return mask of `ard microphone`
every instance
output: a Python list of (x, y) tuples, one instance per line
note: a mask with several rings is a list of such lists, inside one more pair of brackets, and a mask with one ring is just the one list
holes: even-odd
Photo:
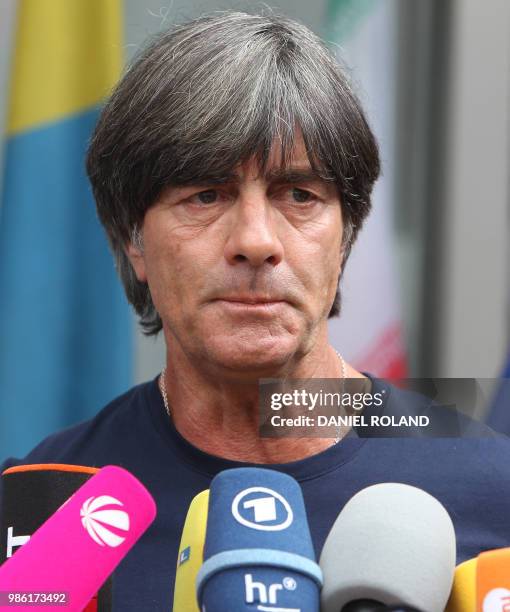
[(445, 508), (432, 496), (420, 489), (399, 483), (385, 483), (369, 487), (356, 494), (345, 506), (337, 518), (325, 542), (320, 561), (324, 577), (324, 587), (322, 593), (322, 612), (340, 612), (362, 600), (368, 600), (388, 606), (406, 606), (429, 612), (443, 612), (451, 589), (455, 565), (456, 545), (453, 524)]
[[(22, 545), (29, 541), (31, 535), (74, 493), (89, 479), (98, 472), (100, 468), (63, 464), (33, 464), (11, 467), (2, 473), (2, 482), (4, 493), (0, 510), (0, 565), (13, 555)], [(112, 580), (108, 579), (87, 607), (87, 612), (112, 612)]]
[[(0, 567), (0, 591), (46, 592), (66, 594), (65, 603), (73, 610), (83, 610), (94, 594), (155, 518), (156, 510), (153, 499), (137, 479), (121, 468), (110, 466), (102, 469), (89, 480), (46, 521), (17, 552)], [(62, 605), (47, 606), (48, 610), (62, 610)]]
[(206, 529), (208, 512), (209, 490), (205, 490), (194, 497), (189, 507), (182, 533), (177, 562), (174, 593), (173, 612), (199, 612), (195, 591), (195, 583), (198, 572), (203, 562), (203, 553), (206, 534)]
[(319, 612), (319, 592), (322, 582), (321, 570), (316, 563), (300, 486), (292, 477), (273, 470), (254, 468), (242, 468), (224, 471), (217, 475), (211, 482), (204, 558), (204, 562), (197, 576), (197, 596), (199, 608), (211, 612), (266, 610), (278, 610), (292, 612)]

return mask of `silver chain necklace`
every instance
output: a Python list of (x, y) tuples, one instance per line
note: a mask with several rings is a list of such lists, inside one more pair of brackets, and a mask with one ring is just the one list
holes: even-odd
[[(165, 378), (166, 374), (166, 366), (164, 366), (160, 375), (159, 379), (158, 384), (163, 400), (165, 409), (168, 416), (172, 421), (172, 418), (166, 390), (166, 382)], [(344, 385), (346, 377), (346, 365), (345, 361), (343, 357), (339, 352), (335, 350), (335, 352), (339, 358), (341, 363), (343, 385)], [(338, 427), (338, 431), (335, 439), (334, 444), (338, 443), (340, 439), (340, 427)]]

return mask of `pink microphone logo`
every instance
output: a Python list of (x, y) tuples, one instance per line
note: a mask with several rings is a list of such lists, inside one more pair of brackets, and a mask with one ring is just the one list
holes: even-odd
[(130, 522), (129, 515), (123, 510), (116, 508), (111, 508), (111, 506), (123, 506), (122, 502), (108, 495), (104, 495), (97, 497), (91, 497), (86, 500), (81, 509), (80, 513), (82, 524), (92, 539), (100, 546), (108, 546), (114, 548), (122, 544), (127, 539), (117, 532), (128, 532), (130, 527)]

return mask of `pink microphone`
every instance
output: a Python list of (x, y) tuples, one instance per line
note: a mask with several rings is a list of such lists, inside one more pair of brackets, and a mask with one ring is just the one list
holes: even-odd
[(0, 567), (0, 608), (14, 604), (16, 610), (34, 610), (34, 605), (40, 603), (47, 610), (82, 610), (124, 557), (153, 521), (156, 514), (155, 502), (143, 485), (125, 469), (108, 465), (91, 478), (73, 495), (32, 535), (31, 539)]

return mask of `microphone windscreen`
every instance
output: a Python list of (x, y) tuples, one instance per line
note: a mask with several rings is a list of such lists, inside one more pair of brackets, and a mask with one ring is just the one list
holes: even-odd
[[(100, 468), (63, 464), (32, 464), (12, 467), (4, 471), (2, 475), (3, 494), (0, 512), (0, 565), (13, 555), (19, 547), (29, 541), (31, 535), (74, 493), (89, 479), (98, 472)], [(112, 580), (108, 579), (90, 605), (102, 612), (109, 612), (112, 608)]]
[(510, 610), (510, 547), (481, 552), (478, 556), (476, 572), (476, 609), (481, 612), (504, 611)]
[(198, 572), (203, 562), (203, 554), (206, 532), (209, 497), (209, 490), (205, 490), (194, 497), (189, 507), (182, 533), (178, 556), (175, 582), (173, 612), (199, 612), (195, 590), (195, 583)]
[(273, 470), (254, 468), (240, 468), (223, 471), (211, 482), (204, 561), (197, 578), (197, 598), (200, 606), (211, 612), (276, 609), (297, 609), (315, 612), (319, 607), (319, 589), (323, 581), (320, 570), (316, 562), (300, 485), (290, 476)]
[(455, 571), (454, 582), (445, 612), (481, 612), (510, 610), (510, 547), (481, 552), (477, 558), (469, 559), (458, 566)]
[[(67, 605), (72, 609), (81, 610), (86, 606), (94, 594), (152, 522), (156, 513), (154, 501), (142, 484), (128, 472), (118, 467), (109, 466), (100, 470), (77, 491), (47, 520), (17, 552), (0, 567), (0, 591), (22, 591), (68, 593)], [(56, 611), (63, 606), (55, 606)]]
[(385, 483), (369, 487), (356, 494), (345, 506), (337, 518), (325, 542), (320, 561), (324, 577), (324, 587), (322, 593), (322, 611), (327, 612), (339, 612), (347, 603), (360, 599), (372, 599), (386, 605), (405, 605), (429, 612), (443, 612), (451, 589), (455, 565), (456, 545), (453, 524), (445, 508), (434, 497), (422, 490), (411, 486), (397, 483)]
[(476, 581), (477, 559), (473, 558), (459, 564), (455, 570), (453, 586), (450, 595), (445, 612), (474, 612), (476, 607)]

